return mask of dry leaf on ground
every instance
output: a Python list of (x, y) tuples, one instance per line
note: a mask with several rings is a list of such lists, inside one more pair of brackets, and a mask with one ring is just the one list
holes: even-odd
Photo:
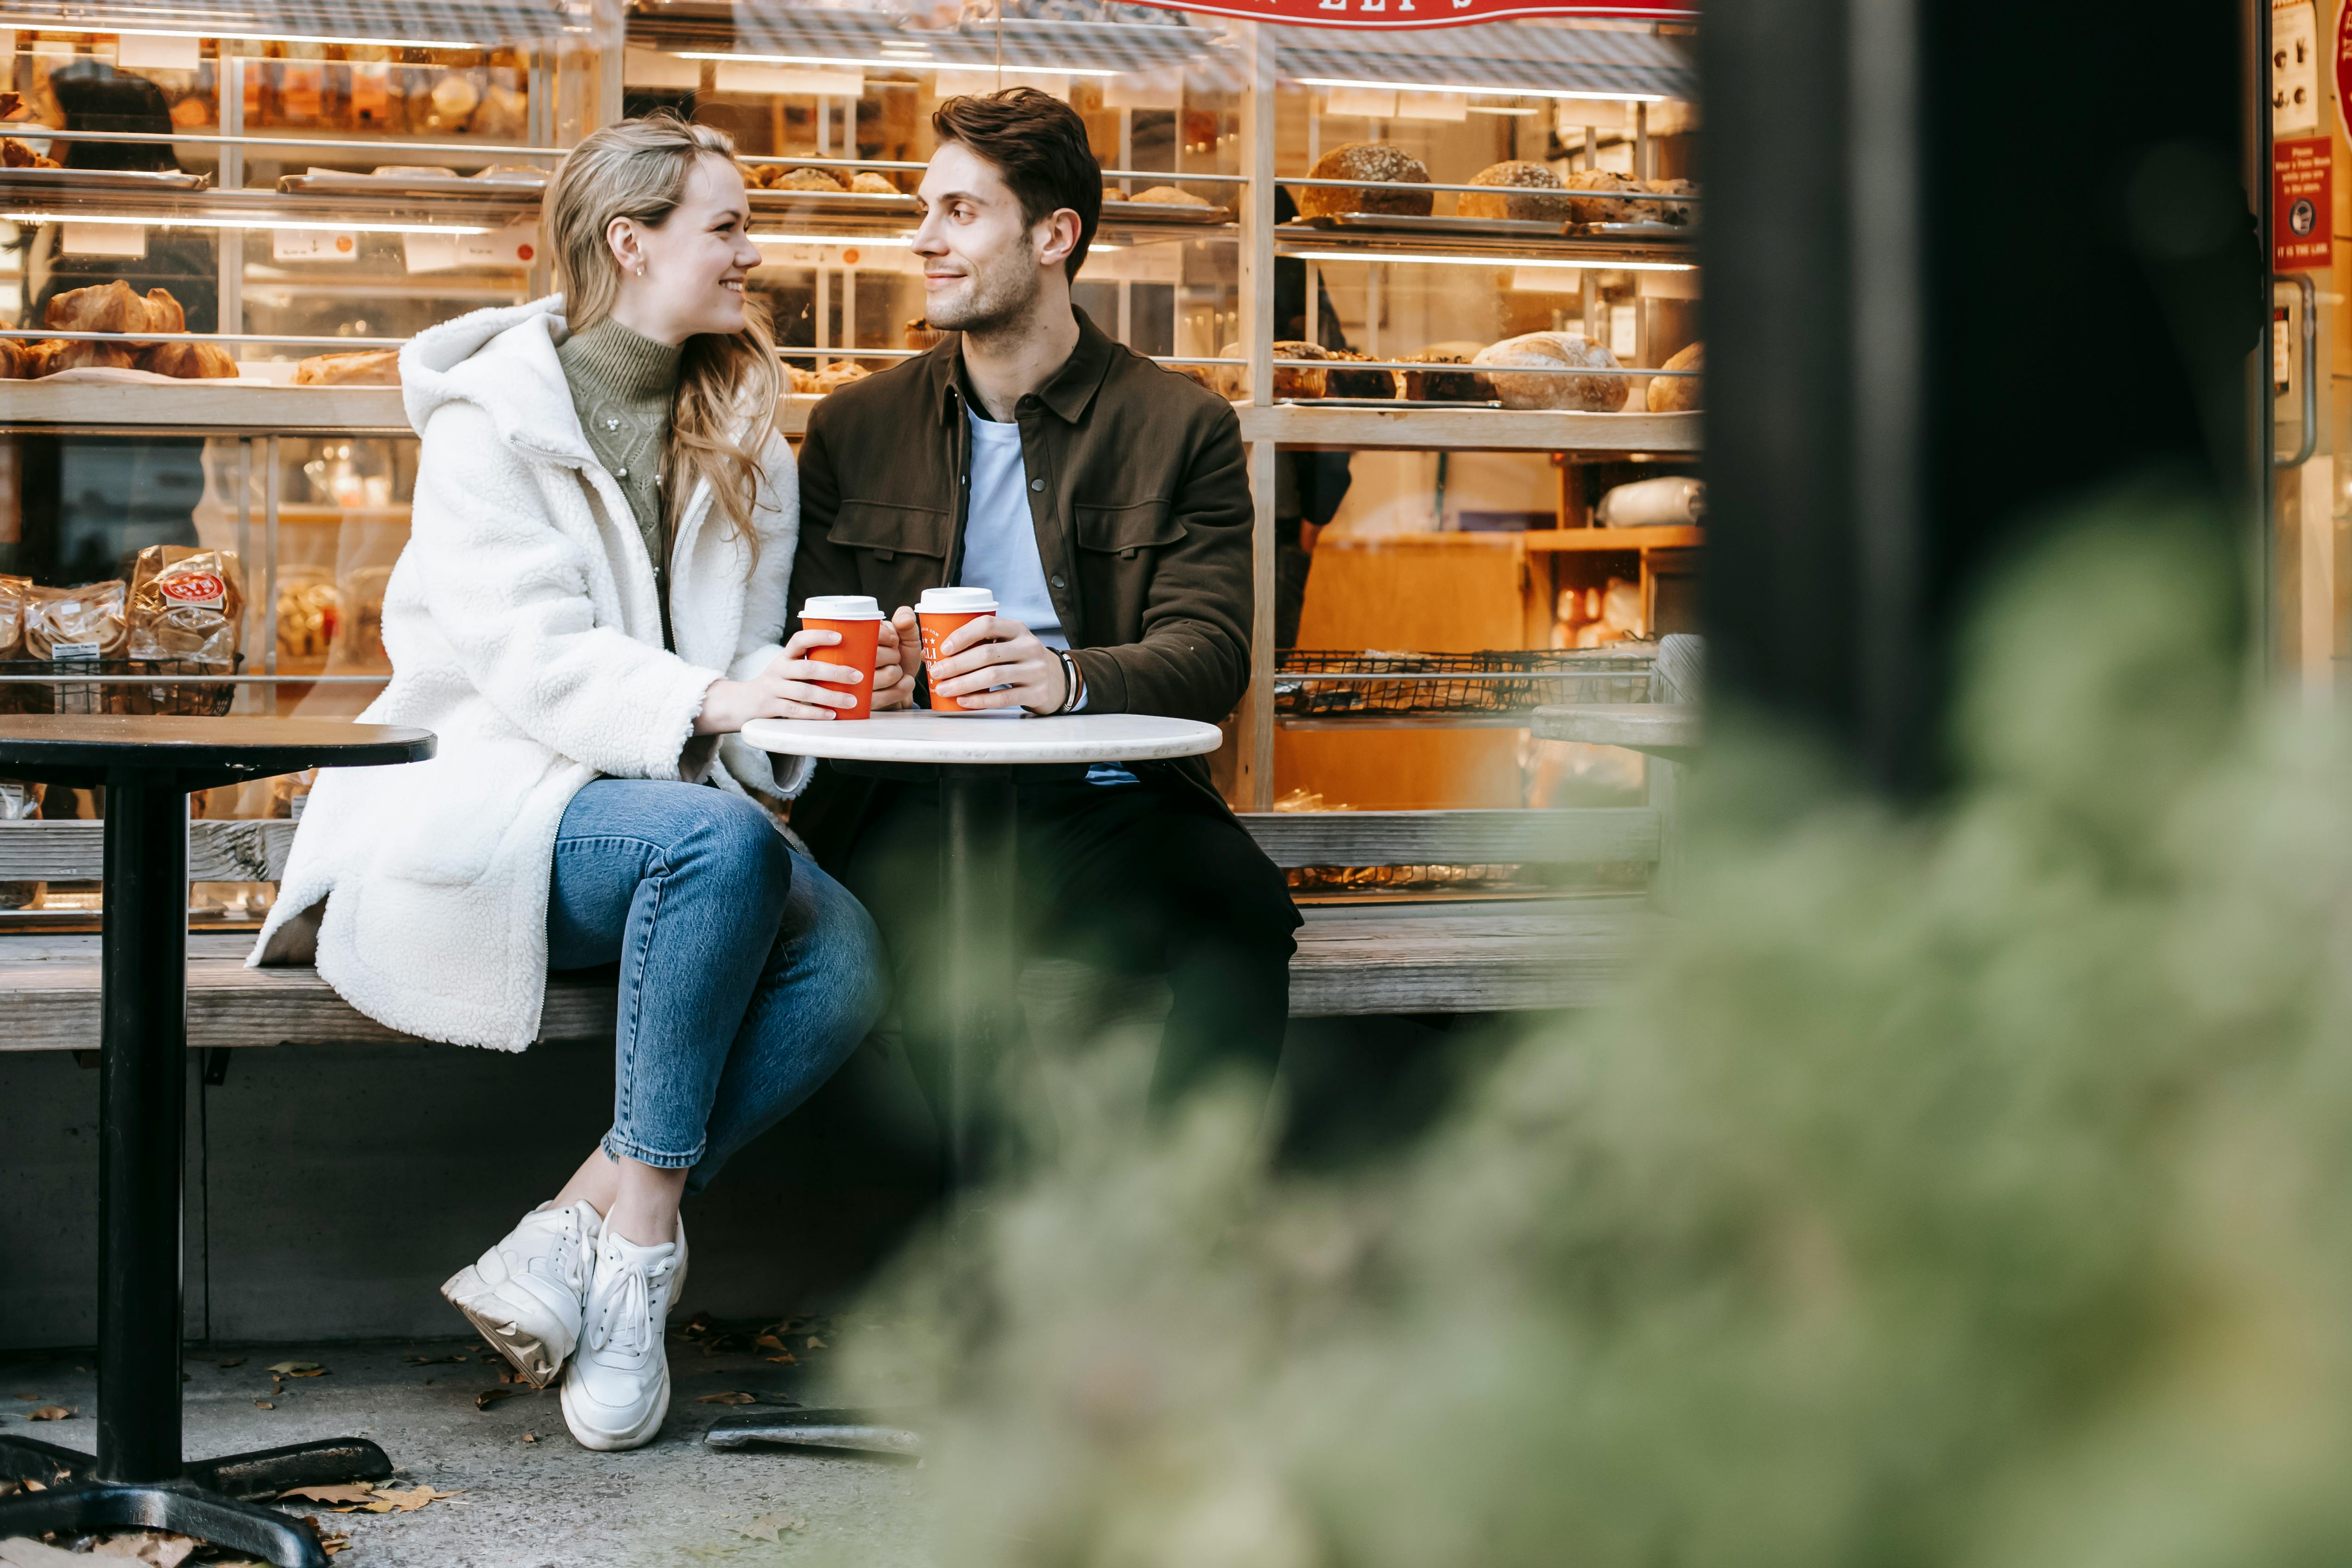
[(466, 1353), (459, 1352), (443, 1356), (408, 1355), (404, 1359), (407, 1365), (433, 1365), (466, 1363), (470, 1359)]
[(739, 1391), (717, 1393), (699, 1396), (698, 1403), (730, 1405), (744, 1405), (756, 1403), (756, 1396), (751, 1394)]
[(805, 1348), (812, 1350), (828, 1348), (825, 1341), (814, 1334), (807, 1336)]
[(504, 1399), (524, 1393), (526, 1388), (503, 1385), (481, 1391), (476, 1397), (477, 1408), (485, 1409)]
[(231, 1369), (241, 1366), (246, 1363), (247, 1358), (243, 1356), (226, 1358), (217, 1361), (215, 1364), (224, 1370)]
[(157, 1568), (178, 1568), (197, 1548), (199, 1542), (189, 1536), (164, 1532), (141, 1531), (114, 1535), (92, 1548), (89, 1556), (131, 1560)]
[(412, 1512), (423, 1508), (428, 1503), (458, 1495), (457, 1491), (440, 1491), (426, 1484), (420, 1484), (405, 1490), (379, 1489), (374, 1502), (369, 1505), (369, 1511), (387, 1511), (394, 1510), (404, 1512)]
[(523, 1443), (534, 1444), (539, 1440), (536, 1433), (525, 1433), (520, 1439)]
[(771, 1363), (783, 1364), (797, 1364), (797, 1357), (788, 1351), (781, 1354), (766, 1356), (761, 1359)]
[(782, 1340), (774, 1332), (762, 1332), (755, 1339), (754, 1343), (756, 1347), (780, 1351), (784, 1351), (786, 1347)]
[(72, 1408), (54, 1405), (42, 1406), (29, 1413), (26, 1419), (30, 1421), (55, 1421), (71, 1418), (76, 1413)]
[(375, 1493), (369, 1484), (363, 1482), (298, 1487), (280, 1492), (280, 1499), (299, 1499), (328, 1503), (364, 1502), (371, 1500)]
[(255, 1407), (265, 1410), (274, 1410), (276, 1405), (269, 1401), (257, 1399), (254, 1401)]
[(310, 1527), (319, 1537), (322, 1551), (331, 1557), (351, 1546), (351, 1538), (347, 1532), (338, 1532), (326, 1531), (315, 1516), (303, 1516), (302, 1521)]
[(308, 1362), (289, 1361), (272, 1364), (268, 1370), (276, 1374), (291, 1377), (312, 1377), (325, 1375), (326, 1369), (320, 1363)]
[(784, 1531), (802, 1531), (806, 1530), (806, 1520), (787, 1512), (774, 1512), (758, 1516), (748, 1525), (738, 1525), (730, 1527), (738, 1533), (754, 1540), (779, 1542)]

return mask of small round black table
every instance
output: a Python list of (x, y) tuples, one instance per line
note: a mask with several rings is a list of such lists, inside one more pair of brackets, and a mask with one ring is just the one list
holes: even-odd
[(316, 1533), (289, 1515), (236, 1500), (277, 1496), (289, 1487), (388, 1477), (393, 1467), (378, 1445), (351, 1437), (191, 1462), (182, 1458), (182, 1173), (185, 1098), (188, 795), (194, 791), (312, 768), (384, 765), (431, 757), (436, 738), (424, 730), (275, 719), (0, 715), (0, 777), (104, 789), (100, 1247), (97, 1450), (94, 1456), (26, 1438), (0, 1436), (0, 1478), (40, 1481), (47, 1489), (0, 1498), (0, 1538), (142, 1527), (190, 1534), (289, 1568), (327, 1568)]

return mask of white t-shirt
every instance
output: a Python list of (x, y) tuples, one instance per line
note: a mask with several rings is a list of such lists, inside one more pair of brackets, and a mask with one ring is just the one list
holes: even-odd
[[(1025, 626), (1048, 647), (1069, 647), (1048, 588), (1027, 496), (1028, 483), (1018, 424), (987, 420), (967, 406), (967, 420), (971, 435), (971, 489), (959, 585), (989, 588), (998, 602), (1000, 615)], [(1116, 784), (1139, 783), (1130, 772), (1115, 764), (1097, 764), (1086, 775), (1091, 784)], [(1087, 705), (1083, 697), (1075, 710), (1083, 711)]]

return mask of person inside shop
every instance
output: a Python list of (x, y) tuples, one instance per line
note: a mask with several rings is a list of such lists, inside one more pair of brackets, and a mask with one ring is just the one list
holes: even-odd
[[(561, 294), (470, 314), (420, 333), (402, 352), (404, 402), (422, 438), (410, 540), (389, 581), (382, 624), (393, 679), (362, 721), (429, 728), (439, 739), (435, 759), (404, 768), (323, 772), (314, 786), (255, 961), (314, 954), (319, 973), (360, 1012), (414, 1037), (514, 1051), (534, 1041), (548, 971), (618, 964), (614, 1121), (566, 1184), (443, 1287), (445, 1295), (533, 1385), (557, 1381), (568, 1429), (587, 1448), (629, 1449), (652, 1440), (670, 1402), (664, 1322), (688, 1270), (680, 1203), (828, 1077), (879, 1016), (887, 984), (877, 934), (855, 899), (791, 845), (768, 807), (799, 791), (809, 765), (747, 746), (736, 733), (752, 719), (827, 717), (853, 702), (846, 672), (809, 660), (835, 633), (784, 632), (798, 514), (793, 460), (773, 420), (781, 374), (764, 316), (743, 290), (759, 256), (730, 142), (712, 129), (662, 114), (602, 128), (582, 140), (553, 175), (543, 216)], [(875, 687), (901, 679), (894, 658)]]
[[(1111, 340), (1071, 303), (1071, 287), (1097, 226), (1102, 177), (1078, 114), (1042, 90), (1015, 88), (941, 103), (912, 249), (922, 264), (927, 321), (949, 334), (925, 353), (834, 392), (813, 412), (801, 458), (802, 516), (794, 596), (862, 595), (892, 607), (903, 674), (889, 696), (1042, 715), (1145, 713), (1216, 721), (1231, 713), (1248, 684), (1252, 592), (1252, 508), (1237, 419), (1227, 402)], [(1031, 947), (1072, 955), (1122, 973), (1163, 973), (1173, 994), (1150, 1093), (1157, 1110), (1229, 1074), (1263, 1087), (1272, 1080), (1285, 1030), (1297, 915), (1283, 877), (1226, 808), (1199, 758), (1094, 768), (1017, 786), (1018, 888), (1007, 891)], [(944, 1050), (937, 919), (941, 810), (937, 784), (824, 763), (793, 823), (878, 919), (897, 975), (910, 1061), (939, 1111)], [(985, 588), (999, 608), (947, 637), (926, 672), (913, 607), (926, 589)]]
[[(1346, 450), (1285, 448), (1276, 453), (1276, 647), (1296, 647), (1314, 551), (1323, 529), (1331, 522), (1351, 485), (1351, 457)], [(1307, 282), (1306, 263), (1294, 258), (1277, 258), (1274, 264), (1275, 340), (1310, 341), (1327, 349), (1351, 349), (1327, 291), (1317, 289), (1317, 331), (1310, 336), (1307, 328)], [(1276, 185), (1274, 200), (1276, 224), (1289, 223), (1299, 216), (1288, 190)]]

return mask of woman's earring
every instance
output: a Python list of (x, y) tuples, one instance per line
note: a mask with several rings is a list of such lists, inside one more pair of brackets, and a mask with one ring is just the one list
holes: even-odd
[(641, 278), (646, 276), (646, 265), (641, 260), (635, 268), (635, 274)]

